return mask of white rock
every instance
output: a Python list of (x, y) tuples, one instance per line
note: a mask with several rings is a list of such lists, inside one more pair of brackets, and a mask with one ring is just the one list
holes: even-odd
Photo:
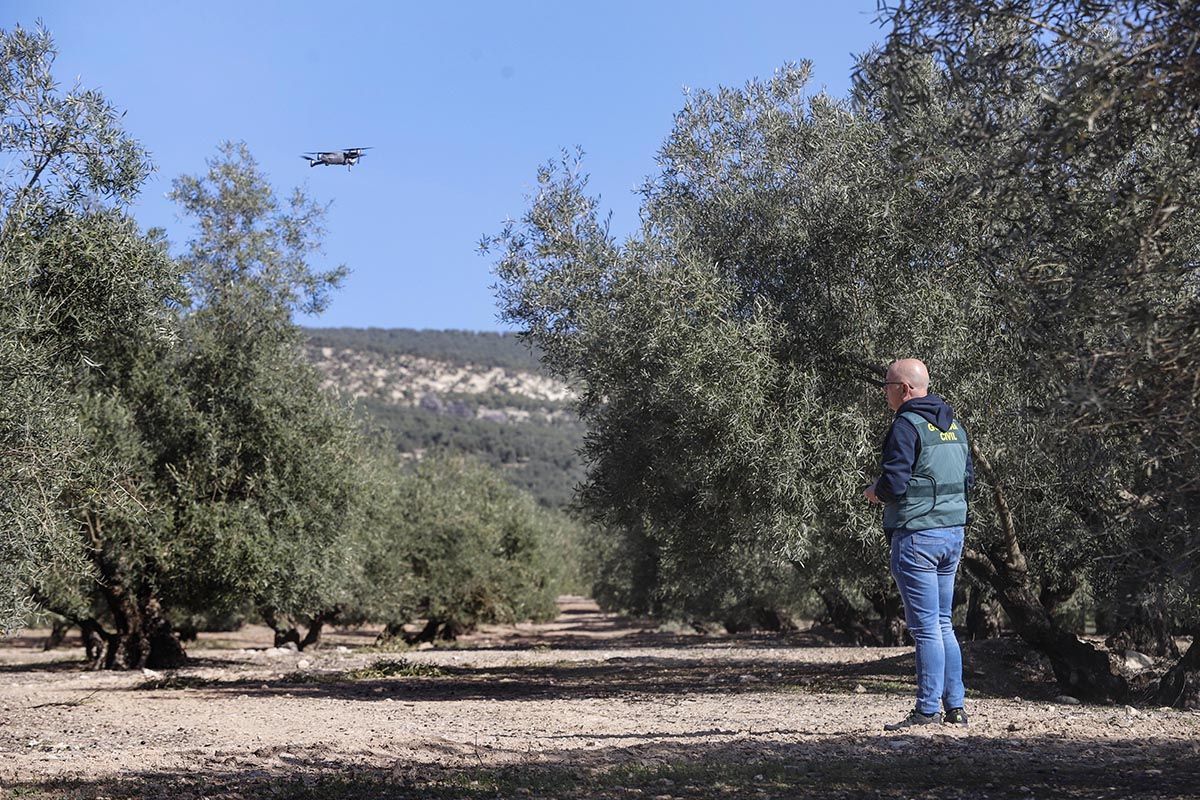
[(1154, 666), (1154, 659), (1147, 655), (1133, 650), (1130, 650), (1125, 652), (1125, 666), (1129, 671), (1138, 672), (1150, 668)]
[(161, 673), (154, 670), (147, 668), (143, 668), (142, 671), (143, 676), (149, 679), (157, 679), (162, 677)]
[(1064, 705), (1071, 705), (1076, 706), (1081, 705), (1081, 701), (1074, 697), (1067, 695), (1059, 695), (1054, 700), (1054, 702)]
[(335, 653), (349, 653), (350, 649), (347, 647), (339, 645), (335, 649)]
[(300, 659), (297, 663), (297, 667), (302, 670), (307, 669), (311, 666), (311, 662), (307, 659)]

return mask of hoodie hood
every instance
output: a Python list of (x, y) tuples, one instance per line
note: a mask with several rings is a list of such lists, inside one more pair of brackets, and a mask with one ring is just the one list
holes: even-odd
[(908, 411), (918, 414), (943, 431), (948, 430), (953, 421), (953, 410), (939, 395), (931, 394), (922, 397), (914, 398), (903, 404), (897, 412), (897, 414)]

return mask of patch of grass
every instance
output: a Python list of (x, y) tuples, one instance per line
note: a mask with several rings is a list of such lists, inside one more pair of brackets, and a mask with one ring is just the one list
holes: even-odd
[(302, 670), (286, 673), (279, 678), (277, 682), (291, 684), (328, 684), (392, 678), (430, 678), (445, 677), (446, 673), (436, 666), (411, 662), (404, 659), (378, 659), (369, 666), (345, 671), (316, 671)]
[(314, 671), (298, 670), (283, 674), (276, 682), (290, 684), (330, 684), (345, 681), (345, 673), (334, 671)]
[(192, 675), (169, 674), (162, 677), (149, 679), (136, 686), (136, 690), (180, 690), (202, 688), (215, 685), (222, 682), (216, 679)]
[(395, 637), (377, 640), (372, 644), (354, 648), (357, 653), (400, 653), (412, 651), (417, 649), (416, 644), (410, 644), (401, 636), (393, 636)]
[(405, 659), (377, 659), (371, 666), (349, 671), (342, 674), (346, 680), (375, 680), (394, 677), (444, 677), (446, 673), (434, 665), (424, 664), (411, 662)]

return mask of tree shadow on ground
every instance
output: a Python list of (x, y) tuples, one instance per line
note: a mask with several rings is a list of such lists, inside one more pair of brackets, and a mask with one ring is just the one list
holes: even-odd
[[(189, 675), (184, 669), (130, 688), (151, 690), (194, 689), (214, 695), (231, 694), (270, 697), (283, 696), (353, 700), (453, 701), (470, 700), (517, 701), (664, 697), (712, 693), (773, 692), (885, 694), (911, 695), (915, 692), (914, 659), (911, 652), (868, 661), (801, 661), (773, 659), (765, 651), (762, 658), (715, 659), (698, 650), (674, 656), (613, 657), (602, 660), (564, 660), (550, 663), (486, 666), (433, 664), (396, 657), (379, 657), (372, 665), (358, 669), (330, 671), (295, 671), (278, 678), (239, 678), (224, 680)], [(1049, 699), (1057, 692), (1054, 684), (1038, 673), (1021, 675), (1023, 650), (972, 642), (965, 647), (964, 672), (971, 697), (1005, 697), (1019, 695), (1028, 699)]]
[[(0, 674), (13, 674), (47, 672), (53, 673), (84, 672), (92, 671), (91, 662), (79, 655), (68, 655), (49, 660), (11, 663), (0, 663)], [(203, 656), (190, 656), (187, 663), (187, 669), (244, 667), (245, 660), (225, 657), (216, 654), (208, 653)]]
[(655, 740), (626, 747), (549, 750), (497, 757), (492, 750), (382, 760), (378, 754), (276, 752), (238, 756), (217, 768), (170, 772), (127, 773), (118, 778), (37, 780), (8, 784), (14, 795), (69, 800), (98, 797), (191, 800), (210, 797), (292, 800), (359, 800), (424, 798), (476, 800), (522, 797), (613, 800), (632, 797), (679, 798), (957, 798), (1138, 798), (1142, 800), (1195, 797), (1200, 780), (1200, 745), (1192, 741), (1141, 739), (985, 738), (966, 735), (914, 735), (898, 737), (832, 737), (822, 740), (788, 743), (750, 738), (702, 744)]
[(88, 671), (88, 661), (75, 656), (69, 657), (61, 657), (50, 660), (10, 663), (0, 663), (0, 674), (14, 674), (44, 672), (57, 673)]

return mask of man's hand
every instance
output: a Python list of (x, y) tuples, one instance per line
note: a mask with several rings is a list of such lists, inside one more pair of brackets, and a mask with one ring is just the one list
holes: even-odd
[(880, 505), (882, 501), (877, 497), (876, 488), (878, 481), (878, 479), (866, 487), (864, 488), (863, 495), (869, 503), (876, 505)]

